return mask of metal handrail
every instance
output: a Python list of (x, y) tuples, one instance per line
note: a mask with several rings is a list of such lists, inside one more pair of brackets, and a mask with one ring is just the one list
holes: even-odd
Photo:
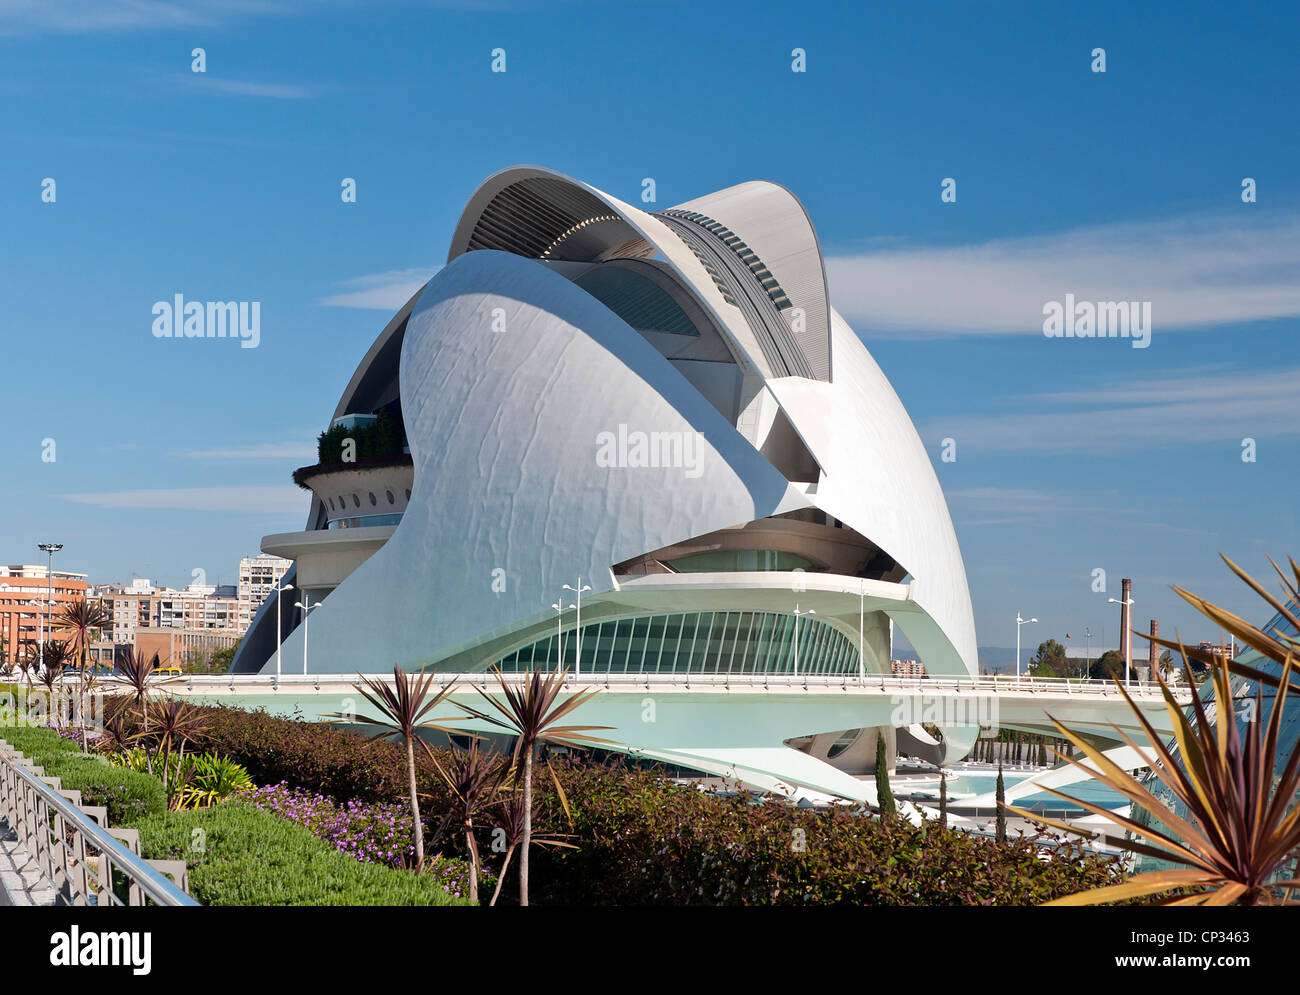
[[(4, 744), (8, 748), (0, 751), (0, 816), (17, 835), (20, 844), (28, 851), (47, 880), (74, 905), (143, 905), (146, 899), (163, 906), (196, 906), (200, 903), (130, 850), (49, 785), (17, 762), (22, 753)], [(113, 892), (113, 870), (121, 871), (130, 885), (126, 903)], [(98, 869), (92, 871), (87, 845), (99, 853)]]
[[(983, 692), (1021, 691), (1031, 693), (1052, 692), (1102, 697), (1115, 692), (1113, 681), (1096, 679), (1068, 680), (992, 675), (976, 677), (941, 676), (927, 677), (868, 674), (864, 676), (837, 674), (745, 673), (644, 673), (584, 672), (580, 675), (566, 674), (565, 686), (598, 685), (693, 685), (726, 687), (782, 685), (806, 687), (833, 687), (849, 690), (873, 687), (885, 690)], [(350, 685), (359, 679), (357, 674), (283, 674), (279, 675), (243, 674), (187, 675), (187, 689), (196, 691), (210, 687), (221, 687), (233, 691), (237, 689), (278, 688), (310, 686), (318, 690), (322, 682)], [(490, 689), (498, 684), (493, 673), (479, 672), (439, 672), (435, 684), (442, 685), (455, 681), (468, 687)], [(1128, 685), (1130, 695), (1143, 698), (1161, 695), (1158, 683)], [(516, 683), (530, 676), (529, 672), (503, 673), (506, 683)], [(1191, 692), (1180, 684), (1172, 689), (1178, 698)], [(391, 673), (364, 676), (374, 679), (392, 681)]]

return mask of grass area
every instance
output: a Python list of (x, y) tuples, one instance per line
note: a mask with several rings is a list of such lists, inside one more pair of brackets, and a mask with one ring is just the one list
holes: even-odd
[(64, 790), (80, 791), (83, 806), (106, 806), (110, 826), (128, 825), (133, 820), (166, 811), (166, 799), (161, 782), (151, 775), (110, 766), (104, 757), (93, 754), (83, 754), (76, 744), (61, 737), (52, 729), (37, 727), (0, 727), (0, 737), (42, 767), (46, 776), (58, 777)]
[(159, 814), (136, 822), (145, 858), (185, 860), (189, 869), (190, 894), (207, 906), (377, 906), (460, 906), (472, 904), (445, 891), (435, 879), (375, 863), (361, 863), (313, 836), (308, 829), (240, 802), (229, 801), (209, 809)]
[(185, 860), (189, 869), (191, 894), (205, 905), (323, 905), (364, 906), (387, 905), (454, 906), (472, 904), (445, 890), (443, 876), (419, 876), (380, 863), (362, 863), (313, 835), (308, 828), (247, 804), (232, 800), (208, 809), (169, 813), (160, 779), (150, 774), (112, 766), (100, 755), (82, 753), (79, 747), (49, 728), (0, 726), (0, 737), (44, 769), (46, 776), (58, 776), (64, 789), (81, 791), (83, 804), (107, 806), (110, 826), (138, 828), (145, 858)]

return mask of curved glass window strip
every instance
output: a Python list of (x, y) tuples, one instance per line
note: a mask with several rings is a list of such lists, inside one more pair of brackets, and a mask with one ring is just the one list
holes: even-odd
[[(830, 625), (810, 617), (799, 618), (797, 671), (795, 657), (794, 615), (763, 612), (700, 612), (658, 614), (583, 624), (581, 632), (581, 670), (592, 673), (643, 674), (857, 674), (858, 656), (856, 643)], [(495, 664), (506, 672), (556, 668), (561, 661), (554, 634), (505, 656)], [(562, 634), (563, 665), (573, 667), (575, 656), (575, 637), (571, 627)]]
[[(1251, 721), (1268, 724), (1276, 697), (1276, 688), (1263, 686), (1259, 710), (1254, 705), (1260, 682), (1234, 675), (1229, 679), (1235, 703), (1238, 736), (1246, 736)], [(1275, 783), (1300, 743), (1300, 696), (1289, 692), (1279, 728), (1276, 765), (1274, 773)], [(1140, 781), (1160, 802), (1181, 817), (1186, 818), (1186, 808), (1153, 772), (1148, 772)], [(1280, 677), (1282, 672), (1280, 665), (1251, 648), (1237, 655), (1236, 660), (1275, 677)], [(1275, 631), (1293, 639), (1300, 637), (1300, 633), (1278, 613), (1262, 630), (1271, 634)], [(1212, 681), (1206, 680), (1200, 689), (1200, 697), (1209, 717), (1214, 717), (1214, 693)], [(1167, 862), (1140, 855), (1137, 859), (1140, 871), (1156, 870), (1173, 866)], [(1134, 821), (1146, 826), (1155, 825), (1168, 831), (1147, 809), (1137, 808), (1133, 814)], [(1180, 766), (1183, 762), (1175, 739), (1165, 744)], [(1184, 713), (1192, 720), (1194, 713), (1189, 705)], [(1298, 606), (1289, 605), (1294, 614)], [(1297, 800), (1292, 799), (1291, 808)]]
[(796, 554), (772, 550), (750, 549), (740, 550), (710, 551), (666, 561), (675, 571), (689, 573), (760, 571), (785, 571), (819, 569), (812, 561)]
[(402, 513), (394, 513), (334, 519), (328, 523), (328, 530), (336, 530), (352, 528), (397, 525), (402, 517)]

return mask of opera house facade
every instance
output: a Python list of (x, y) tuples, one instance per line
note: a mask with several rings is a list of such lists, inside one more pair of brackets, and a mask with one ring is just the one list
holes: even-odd
[[(274, 673), (279, 627), (285, 670), (300, 668), (304, 625), (296, 602), (308, 598), (310, 672), (342, 674), (428, 666), (447, 672), (568, 666), (590, 674), (862, 676), (889, 672), (896, 625), (932, 676), (977, 673), (975, 630), (963, 562), (942, 491), (921, 440), (888, 380), (829, 299), (818, 237), (801, 202), (781, 185), (749, 181), (658, 212), (645, 211), (550, 169), (516, 166), (489, 177), (469, 199), (452, 238), (447, 262), (389, 321), (362, 358), (324, 429), (319, 462), (293, 474), (312, 499), (304, 530), (264, 537), (262, 550), (293, 559), (294, 596), (267, 600), (241, 646), (233, 671)], [(843, 729), (794, 729), (784, 736), (838, 735)], [(582, 591), (580, 630), (566, 585)]]

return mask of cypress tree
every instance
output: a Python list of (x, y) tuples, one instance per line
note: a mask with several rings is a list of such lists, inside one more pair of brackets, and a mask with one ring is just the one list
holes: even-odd
[(997, 806), (996, 827), (996, 840), (1004, 844), (1007, 840), (1005, 808), (1005, 792), (1002, 766), (999, 762), (996, 786), (996, 793), (995, 797)]
[(940, 819), (941, 825), (945, 830), (948, 826), (946, 776), (946, 772), (941, 766), (940, 771)]
[(875, 779), (878, 798), (878, 805), (882, 819), (889, 819), (896, 812), (896, 805), (891, 789), (888, 776), (886, 748), (883, 731), (878, 733), (876, 754)]

